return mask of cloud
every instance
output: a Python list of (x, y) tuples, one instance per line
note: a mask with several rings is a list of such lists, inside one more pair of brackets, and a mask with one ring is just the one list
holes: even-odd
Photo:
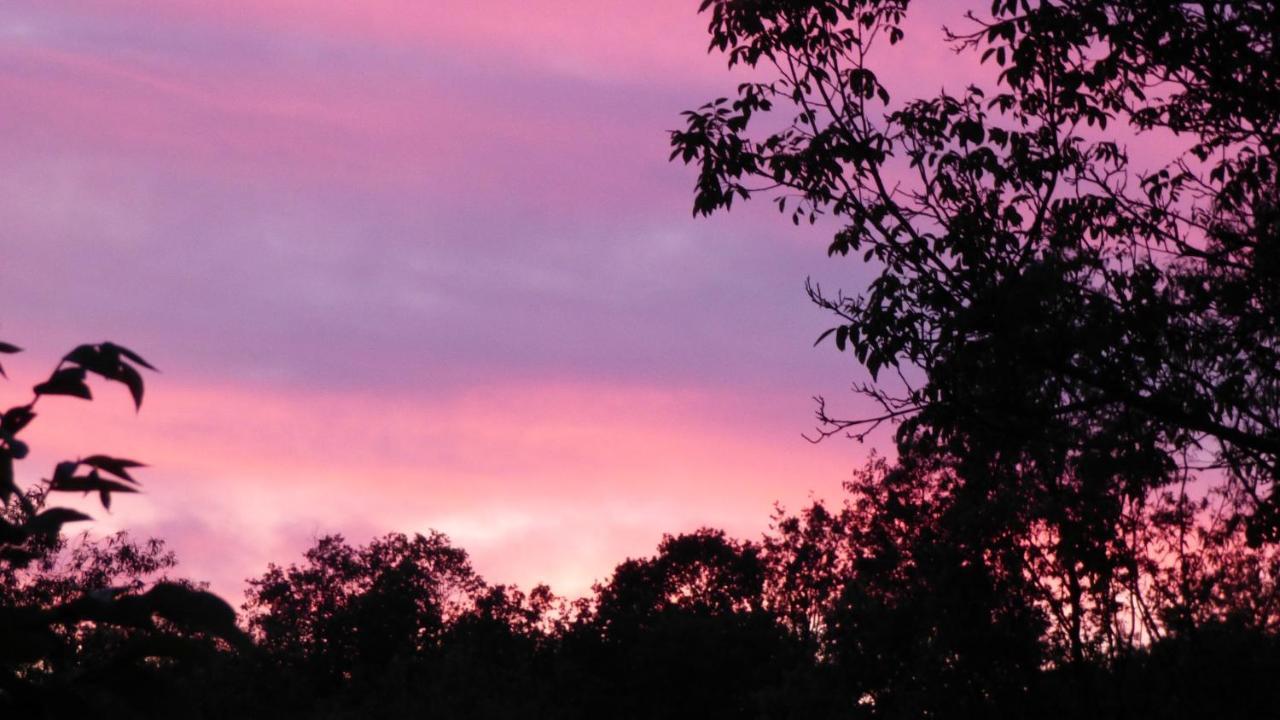
[(342, 530), (358, 543), (383, 532), (439, 529), (476, 555), (482, 571), (498, 582), (555, 580), (562, 591), (582, 591), (625, 556), (648, 552), (662, 533), (711, 524), (754, 537), (779, 499), (797, 506), (811, 493), (835, 497), (850, 461), (849, 448), (811, 446), (780, 422), (796, 399), (682, 388), (590, 384), (567, 380), (535, 386), (496, 382), (487, 387), (462, 389), (448, 397), (323, 391), (278, 393), (155, 382), (141, 414), (134, 416), (125, 399), (101, 386), (96, 404), (55, 397), (41, 402), (41, 417), (29, 432), (34, 452), (25, 477), (62, 459), (100, 452), (145, 460), (145, 495), (121, 497), (99, 527), (165, 537), (181, 555), (185, 571), (230, 591), (269, 562), (294, 559), (316, 535)]
[[(854, 369), (845, 357), (809, 348), (829, 322), (802, 295), (805, 275), (856, 286), (866, 272), (824, 257), (829, 226), (795, 230), (763, 202), (708, 221), (689, 218), (691, 171), (667, 162), (667, 135), (682, 111), (730, 90), (739, 79), (705, 51), (704, 21), (687, 1), (281, 1), (11, 0), (0, 9), (0, 287), (3, 339), (29, 347), (10, 375), (32, 381), (74, 343), (110, 339), (133, 346), (160, 366), (140, 416), (110, 387), (93, 406), (62, 399), (41, 407), (30, 468), (47, 467), (62, 456), (107, 452), (150, 461), (146, 496), (123, 499), (105, 523), (170, 538), (190, 572), (231, 590), (270, 560), (289, 561), (318, 534), (340, 529), (359, 542), (384, 531), (438, 528), (454, 535), (495, 581), (553, 580), (562, 591), (580, 592), (624, 556), (649, 552), (661, 533), (717, 524), (747, 537), (764, 528), (772, 501), (834, 494), (863, 450), (840, 442), (815, 448), (802, 441), (815, 392), (840, 396)], [(958, 83), (967, 71), (935, 42), (946, 4), (925, 3), (918, 30), (926, 45), (890, 50), (884, 79), (899, 97)]]

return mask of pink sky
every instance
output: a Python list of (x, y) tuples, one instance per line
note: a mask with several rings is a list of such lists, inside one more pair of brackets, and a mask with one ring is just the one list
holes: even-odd
[[(162, 536), (178, 550), (184, 572), (233, 596), (270, 561), (292, 562), (316, 535), (340, 530), (359, 543), (383, 532), (441, 529), (468, 550), (491, 582), (550, 582), (560, 592), (579, 595), (624, 557), (650, 552), (662, 534), (713, 524), (749, 538), (765, 530), (774, 500), (795, 508), (814, 495), (833, 498), (868, 449), (848, 441), (812, 446), (803, 440), (817, 392), (841, 400), (858, 371), (847, 358), (809, 346), (828, 321), (803, 296), (805, 276), (857, 285), (857, 267), (826, 259), (824, 229), (795, 230), (763, 202), (708, 221), (690, 219), (692, 172), (666, 162), (667, 131), (679, 125), (678, 112), (730, 91), (736, 81), (707, 47), (695, 0), (650, 2), (563, 0), (169, 1), (10, 0), (0, 7), (0, 295), (6, 308), (0, 337), (30, 350), (10, 365), (14, 401), (74, 343), (110, 339), (133, 347), (161, 367), (137, 417), (118, 388), (103, 388), (96, 404), (54, 398), (33, 427), (28, 479), (62, 456), (104, 452), (147, 460), (145, 495), (124, 498), (99, 526)], [(919, 42), (888, 59), (886, 79), (905, 96), (964, 84), (963, 69), (937, 40), (947, 4), (933, 1), (918, 10)]]

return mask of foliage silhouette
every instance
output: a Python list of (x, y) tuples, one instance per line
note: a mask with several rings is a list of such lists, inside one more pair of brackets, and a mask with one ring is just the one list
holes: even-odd
[[(144, 384), (138, 368), (155, 369), (132, 350), (110, 343), (79, 346), (63, 358), (47, 380), (35, 386), (30, 402), (8, 409), (0, 420), (0, 627), (0, 708), (34, 717), (67, 715), (93, 711), (124, 714), (157, 699), (148, 681), (158, 659), (174, 661), (206, 655), (220, 645), (242, 644), (245, 638), (237, 626), (234, 611), (221, 599), (191, 584), (162, 579), (146, 588), (145, 577), (173, 567), (174, 559), (157, 540), (140, 545), (119, 534), (96, 544), (83, 539), (71, 548), (61, 534), (63, 525), (90, 520), (90, 516), (71, 508), (46, 506), (51, 493), (95, 493), (104, 508), (110, 508), (113, 494), (137, 492), (138, 483), (131, 473), (142, 464), (101, 454), (58, 463), (50, 477), (26, 489), (19, 486), (13, 463), (26, 457), (30, 449), (20, 436), (35, 418), (37, 405), (44, 397), (61, 395), (92, 399), (86, 379), (89, 373), (124, 384), (140, 410)], [(18, 347), (0, 342), (0, 353), (18, 353)]]
[(447, 621), (473, 605), (481, 585), (464, 552), (450, 546), (440, 533), (425, 536), (389, 535), (358, 549), (348, 546), (341, 536), (323, 536), (306, 554), (306, 566), (271, 567), (261, 579), (251, 580), (246, 612), (261, 646), (277, 656), (305, 664), (323, 680), (350, 679), (361, 682), (360, 672), (378, 672), (399, 657), (417, 655), (437, 644)]
[[(826, 336), (863, 363), (874, 381), (860, 389), (884, 409), (872, 417), (842, 421), (819, 409), (824, 435), (847, 431), (859, 437), (885, 421), (896, 421), (899, 454), (942, 465), (953, 501), (976, 512), (967, 527), (975, 544), (1014, 532), (1017, 546), (1041, 551), (1061, 585), (1066, 652), (1071, 662), (1168, 629), (1155, 615), (1135, 606), (1127, 620), (1115, 616), (1123, 595), (1141, 596), (1151, 558), (1137, 538), (1171, 521), (1186, 535), (1204, 515), (1176, 509), (1194, 501), (1185, 486), (1211, 483), (1219, 512), (1256, 547), (1275, 533), (1275, 481), (1280, 475), (1280, 328), (1275, 300), (1277, 189), (1274, 158), (1280, 109), (1273, 28), (1280, 19), (1275, 3), (1038, 2), (997, 2), (949, 39), (998, 68), (994, 86), (893, 104), (871, 66), (874, 44), (902, 42), (907, 1), (785, 2), (706, 0), (713, 48), (728, 53), (729, 63), (767, 70), (770, 82), (740, 84), (736, 100), (721, 99), (686, 115), (686, 128), (672, 133), (673, 155), (700, 167), (694, 211), (706, 215), (760, 191), (770, 192), (795, 221), (829, 212), (842, 222), (829, 254), (858, 255), (880, 272), (861, 295), (829, 295), (811, 286), (813, 300), (842, 319)], [(1156, 130), (1181, 132), (1189, 147), (1149, 174), (1131, 166), (1120, 138)], [(753, 133), (759, 115), (792, 107), (792, 121), (781, 131)]]
[[(1280, 143), (1280, 64), (1276, 63), (1280, 5), (1262, 0), (1222, 3), (1000, 0), (974, 5), (948, 37), (957, 50), (992, 68), (993, 82), (897, 103), (875, 72), (876, 47), (905, 41), (906, 0), (704, 0), (713, 50), (762, 77), (686, 115), (684, 128), (671, 133), (672, 157), (698, 166), (693, 213), (707, 215), (764, 192), (796, 223), (828, 214), (840, 223), (828, 254), (858, 257), (878, 274), (857, 295), (831, 294), (810, 284), (810, 297), (840, 323), (823, 335), (865, 367), (872, 381), (858, 387), (881, 411), (851, 420), (833, 416), (819, 399), (820, 437), (846, 433), (861, 439), (886, 422), (897, 424), (898, 465), (874, 468), (856, 482), (855, 560), (830, 624), (837, 656), (872, 686), (866, 705), (884, 716), (959, 715), (1020, 707), (1014, 695), (1043, 664), (1061, 671), (1083, 702), (1103, 702), (1099, 677), (1163, 643), (1188, 642), (1206, 626), (1275, 631), (1274, 541), (1280, 533), (1280, 335), (1277, 147)], [(1134, 166), (1124, 144), (1132, 138), (1154, 137), (1170, 154), (1154, 168)]]
[[(663, 539), (652, 557), (627, 559), (585, 599), (568, 603), (541, 586), (529, 592), (485, 583), (472, 569), (467, 554), (442, 535), (388, 535), (354, 547), (338, 536), (320, 537), (298, 565), (273, 566), (250, 584), (245, 615), (261, 651), (233, 654), (208, 649), (180, 654), (181, 662), (143, 663), (124, 674), (111, 661), (133, 636), (84, 626), (45, 672), (44, 686), (75, 689), (80, 702), (45, 716), (82, 715), (87, 707), (112, 717), (373, 718), (676, 718), (1141, 717), (1269, 716), (1280, 699), (1268, 677), (1280, 664), (1275, 627), (1247, 623), (1248, 612), (1197, 621), (1192, 631), (1163, 637), (1112, 659), (1089, 659), (1079, 665), (1053, 663), (1054, 646), (1042, 635), (1048, 620), (1028, 578), (998, 564), (973, 562), (976, 552), (957, 528), (966, 520), (934, 486), (930, 470), (875, 461), (850, 483), (848, 500), (836, 510), (817, 503), (795, 515), (778, 512), (774, 530), (759, 542), (738, 541), (710, 528)], [(162, 546), (114, 538), (106, 546), (80, 545), (68, 562), (27, 584), (53, 605), (109, 578), (135, 579), (171, 566)]]
[[(89, 375), (123, 383), (140, 407), (144, 359), (112, 343), (81, 346), (65, 357), (32, 400), (0, 417), (0, 709), (55, 716), (390, 718), (1127, 718), (1280, 717), (1280, 653), (1280, 196), (1275, 157), (1280, 138), (1280, 7), (1274, 1), (1008, 0), (977, 4), (949, 40), (994, 75), (986, 86), (896, 103), (874, 70), (879, 45), (903, 42), (908, 0), (703, 0), (713, 49), (765, 76), (689, 114), (671, 137), (673, 157), (698, 166), (693, 212), (707, 215), (764, 192), (796, 223), (829, 214), (839, 222), (828, 254), (860, 259), (876, 276), (854, 295), (808, 290), (837, 323), (824, 337), (862, 364), (872, 380), (859, 387), (881, 410), (845, 420), (819, 405), (820, 434), (863, 436), (887, 422), (897, 426), (895, 459), (874, 458), (849, 481), (844, 504), (777, 511), (771, 532), (752, 542), (711, 529), (664, 537), (653, 556), (627, 559), (579, 601), (485, 582), (443, 534), (387, 535), (356, 547), (337, 535), (320, 537), (298, 565), (274, 566), (250, 582), (244, 611), (256, 652), (221, 652), (248, 643), (226, 604), (186, 582), (144, 580), (172, 567), (161, 545), (122, 538), (68, 547), (60, 528), (88, 516), (45, 504), (51, 492), (95, 492), (104, 506), (135, 487), (134, 462), (98, 455), (58, 465), (49, 481), (23, 489), (12, 467), (28, 453), (20, 436), (43, 395), (90, 398)], [(1138, 168), (1124, 149), (1133, 137), (1164, 137), (1165, 163)], [(759, 118), (783, 111), (784, 125)]]
[(652, 718), (1168, 717), (1271, 716), (1280, 697), (1266, 678), (1280, 663), (1274, 628), (1249, 624), (1241, 614), (1198, 622), (1192, 631), (1161, 637), (1110, 658), (1089, 656), (1079, 664), (1054, 662), (1058, 650), (1044, 632), (1051, 621), (1029, 576), (997, 563), (980, 563), (960, 526), (969, 519), (935, 491), (931, 468), (907, 468), (876, 460), (850, 484), (848, 501), (836, 510), (817, 503), (795, 515), (779, 512), (774, 529), (759, 543), (738, 541), (710, 528), (663, 539), (652, 557), (626, 559), (582, 601), (566, 602), (540, 587), (529, 593), (484, 583), (471, 569), (466, 554), (441, 535), (389, 535), (355, 547), (336, 535), (319, 538), (301, 566), (273, 567), (252, 583), (246, 610), (265, 651), (245, 665), (202, 678), (190, 693), (222, 704), (219, 716), (245, 717)]

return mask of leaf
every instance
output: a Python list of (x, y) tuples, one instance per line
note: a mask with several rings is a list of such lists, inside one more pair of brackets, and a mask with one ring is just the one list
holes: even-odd
[(14, 354), (22, 351), (21, 348), (6, 342), (0, 342), (0, 353), (7, 354)]
[(97, 345), (86, 344), (78, 346), (63, 358), (64, 362), (74, 364), (81, 373), (85, 371), (92, 372), (106, 379), (121, 382), (127, 386), (134, 401), (136, 409), (140, 409), (144, 388), (143, 381), (138, 369), (123, 360), (121, 356), (150, 370), (156, 369), (132, 350), (109, 342), (105, 342)]
[(84, 381), (86, 372), (83, 368), (65, 368), (55, 372), (48, 380), (34, 387), (33, 391), (38, 395), (64, 395), (82, 398), (88, 400), (93, 398), (90, 390)]
[(93, 363), (101, 354), (96, 345), (90, 344), (81, 344), (74, 348), (63, 357), (63, 361), (78, 364)]
[(63, 461), (56, 465), (51, 482), (51, 486), (67, 481), (73, 476), (79, 464), (72, 461)]
[(0, 431), (11, 435), (15, 435), (27, 426), (36, 416), (29, 404), (12, 408), (5, 413), (0, 421)]
[(30, 535), (57, 535), (60, 531), (63, 524), (91, 520), (91, 517), (81, 512), (67, 508), (55, 507), (40, 513), (26, 523), (24, 527)]
[(243, 634), (236, 625), (236, 612), (226, 601), (212, 593), (169, 582), (160, 582), (142, 596), (148, 601), (152, 611), (167, 620), (188, 629), (208, 632), (237, 644), (244, 641)]
[(144, 386), (143, 380), (139, 372), (131, 366), (122, 363), (119, 368), (120, 374), (117, 379), (128, 387), (135, 404), (135, 409), (140, 410), (141, 403), (143, 398)]
[(104, 501), (104, 507), (110, 507), (109, 493), (113, 492), (126, 493), (135, 493), (139, 491), (133, 486), (113, 480), (102, 478), (95, 469), (87, 476), (75, 476), (55, 481), (50, 484), (50, 491), (69, 492), (95, 492), (107, 497)]
[(111, 457), (103, 455), (93, 455), (79, 460), (79, 464), (95, 468), (135, 484), (138, 482), (128, 473), (128, 469), (146, 467), (143, 463), (125, 459)]
[(105, 341), (102, 345), (103, 348), (123, 355), (131, 361), (147, 369), (158, 372), (156, 368), (130, 349)]

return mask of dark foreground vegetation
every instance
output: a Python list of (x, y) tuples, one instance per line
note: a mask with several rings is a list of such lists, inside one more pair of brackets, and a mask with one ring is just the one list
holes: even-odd
[[(844, 503), (779, 514), (764, 538), (744, 542), (710, 529), (664, 539), (653, 557), (627, 560), (580, 601), (484, 583), (445, 537), (388, 535), (362, 546), (323, 537), (299, 564), (273, 568), (252, 582), (242, 614), (192, 583), (162, 579), (174, 562), (158, 542), (66, 540), (61, 527), (86, 516), (46, 504), (54, 492), (94, 492), (104, 503), (134, 488), (135, 463), (99, 455), (59, 465), (45, 482), (19, 484), (11, 468), (28, 453), (19, 435), (34, 416), (35, 402), (6, 411), (0, 424), (0, 712), (4, 717), (875, 718), (1280, 718), (1280, 494), (1280, 192), (1275, 163), (1280, 131), (1280, 9), (1271, 1), (998, 0), (955, 25), (954, 45), (992, 68), (989, 85), (895, 104), (874, 70), (879, 48), (902, 41), (905, 0), (704, 0), (714, 48), (755, 73), (728, 98), (691, 112), (672, 138), (674, 156), (699, 168), (694, 212), (708, 214), (765, 192), (796, 222), (827, 216), (839, 224), (829, 253), (858, 260), (874, 279), (851, 296), (811, 287), (814, 302), (838, 318), (827, 337), (869, 373), (856, 389), (879, 410), (845, 420), (819, 403), (820, 434), (861, 436), (886, 422), (896, 428), (894, 460), (875, 460), (855, 474)], [(87, 375), (123, 382), (141, 403), (143, 359), (107, 342), (75, 349), (35, 394), (90, 397)], [(1126, 144), (1167, 155), (1151, 167), (1131, 167)]]
[[(5, 517), (0, 522), (0, 710), (6, 718), (219, 718), (968, 718), (1276, 717), (1280, 708), (1277, 561), (1273, 545), (1249, 542), (1241, 525), (1221, 513), (1187, 510), (1188, 499), (1166, 495), (1116, 533), (1083, 514), (1096, 536), (1070, 535), (1048, 523), (1011, 527), (1017, 508), (992, 507), (990, 496), (968, 497), (954, 469), (934, 463), (872, 461), (847, 485), (848, 499), (834, 508), (818, 502), (796, 514), (776, 513), (771, 530), (757, 541), (736, 540), (713, 528), (664, 538), (652, 557), (625, 560), (589, 597), (569, 601), (540, 586), (527, 591), (486, 583), (445, 536), (391, 534), (357, 546), (338, 536), (321, 537), (298, 564), (274, 566), (250, 583), (240, 620), (227, 603), (192, 583), (167, 577), (177, 561), (158, 539), (64, 537), (60, 526), (89, 518), (74, 510), (47, 507), (53, 492), (97, 493), (103, 504), (136, 488), (137, 462), (98, 455), (58, 465), (51, 477), (23, 492), (9, 468), (27, 449), (6, 423)], [(41, 384), (36, 395), (88, 395), (79, 372), (65, 387)], [(1091, 544), (1106, 543), (1087, 559), (1071, 558), (1072, 543)], [(118, 353), (114, 345), (80, 347), (70, 357)], [(4, 417), (31, 418), (33, 404), (12, 409)]]
[[(569, 602), (540, 587), (527, 592), (482, 581), (463, 552), (439, 535), (389, 535), (356, 547), (337, 537), (322, 537), (299, 564), (272, 568), (251, 584), (243, 618), (255, 644), (237, 642), (232, 628), (203, 623), (198, 590), (170, 600), (175, 611), (150, 607), (129, 618), (121, 605), (154, 601), (154, 578), (174, 566), (160, 542), (136, 543), (123, 535), (64, 547), (56, 566), (42, 565), (3, 586), (5, 606), (59, 608), (51, 633), (35, 653), (16, 655), (13, 610), (6, 610), (5, 717), (437, 718), (1147, 718), (1276, 717), (1280, 702), (1276, 596), (1270, 581), (1275, 568), (1267, 553), (1240, 549), (1184, 567), (1171, 553), (1168, 568), (1151, 572), (1140, 596), (1129, 596), (1125, 581), (1075, 599), (1063, 569), (1051, 562), (1020, 578), (999, 577), (989, 566), (965, 563), (964, 523), (879, 465), (850, 488), (851, 500), (840, 509), (815, 505), (794, 516), (779, 516), (775, 530), (759, 542), (737, 541), (714, 529), (664, 538), (653, 557), (625, 561), (587, 598)], [(76, 606), (94, 611), (72, 617), (63, 609)]]

